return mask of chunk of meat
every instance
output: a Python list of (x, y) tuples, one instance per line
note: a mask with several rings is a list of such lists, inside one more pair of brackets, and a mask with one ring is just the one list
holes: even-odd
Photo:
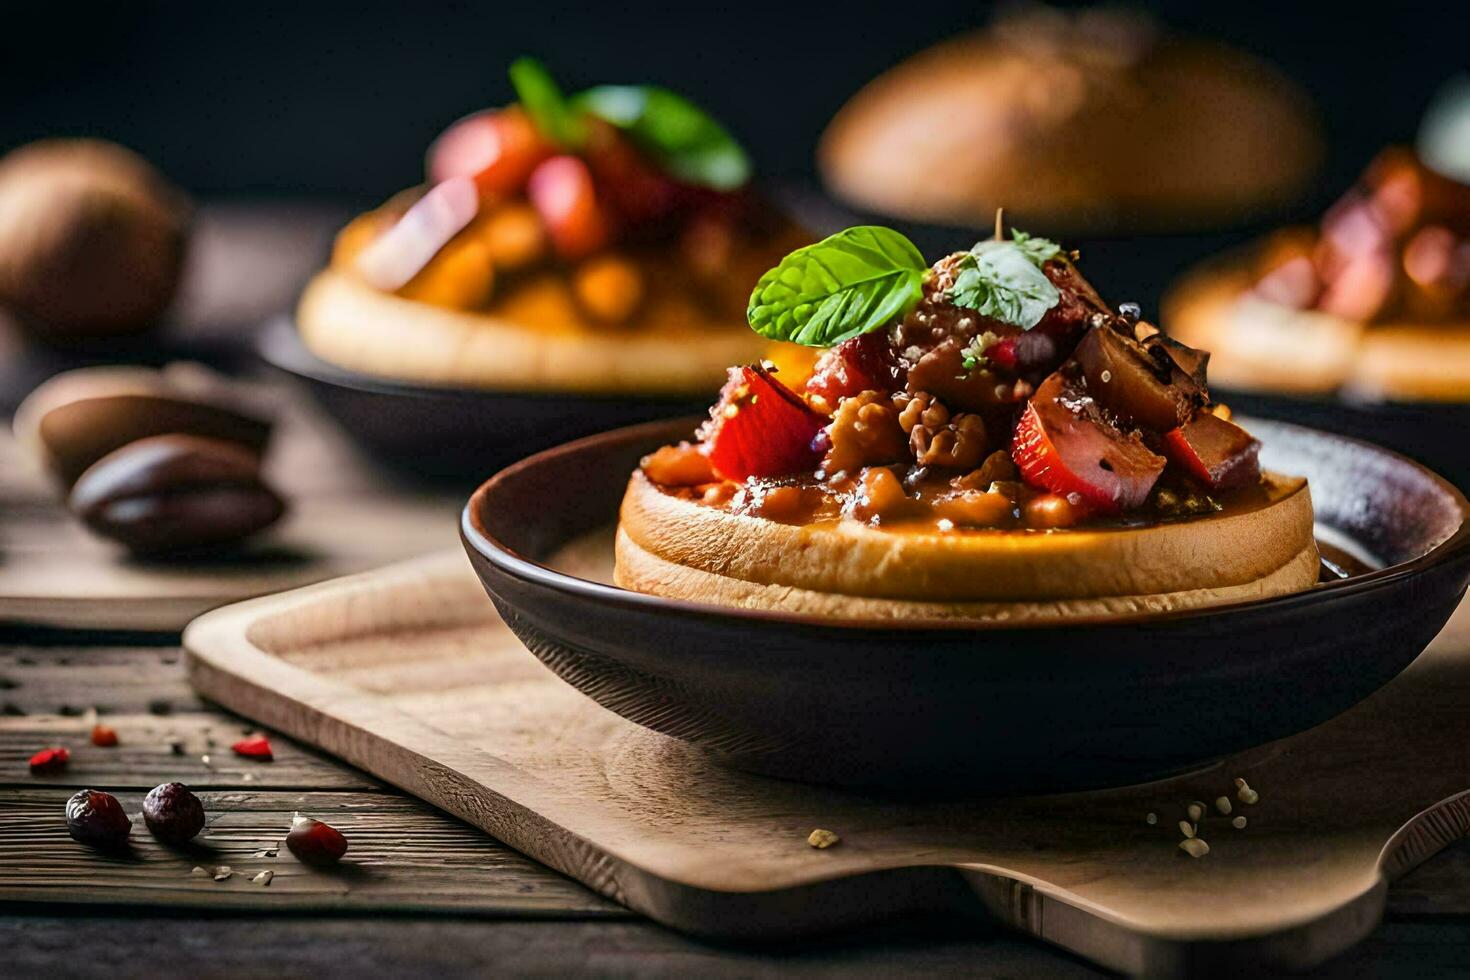
[(1260, 480), (1259, 452), (1262, 445), (1241, 428), (1233, 423), (1208, 412), (1201, 412), (1182, 426), (1165, 435), (1165, 448), (1168, 455), (1190, 475), (1211, 489), (1227, 489), (1251, 485)]
[(1027, 405), (1018, 424), (1012, 446), (1012, 456), (1027, 484), (1070, 498), (1072, 494), (1094, 509), (1110, 515), (1143, 505), (1166, 465), (1166, 459), (1151, 452), (1135, 434), (1125, 435), (1106, 422), (1090, 397), (1068, 389), (1066, 379), (1058, 372), (1045, 381)]
[(1105, 326), (1090, 330), (1075, 350), (1075, 358), (1085, 377), (1087, 392), (1100, 404), (1126, 421), (1161, 433), (1176, 428), (1191, 416), (1202, 398), (1198, 387), (1190, 376), (1184, 373), (1164, 349), (1160, 349), (1161, 359), (1155, 360), (1142, 345)]

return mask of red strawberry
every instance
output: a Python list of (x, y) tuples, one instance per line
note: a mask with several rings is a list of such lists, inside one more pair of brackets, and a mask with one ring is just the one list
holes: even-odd
[(261, 761), (273, 761), (273, 754), (271, 746), (266, 736), (255, 736), (234, 743), (231, 747), (233, 752), (240, 756)]
[(871, 332), (845, 341), (826, 351), (819, 357), (805, 386), (808, 395), (821, 398), (827, 407), (834, 411), (842, 399), (868, 390), (890, 394), (897, 386), (897, 372), (890, 343), (882, 332)]
[(829, 421), (809, 407), (802, 398), (783, 385), (762, 365), (733, 368), (704, 432), (705, 450), (716, 473), (727, 480), (743, 480), (752, 476), (774, 476), (813, 470), (820, 456), (813, 450), (813, 440)]
[(1026, 483), (1066, 497), (1075, 494), (1098, 512), (1113, 514), (1142, 505), (1166, 465), (1165, 459), (1152, 453), (1136, 438), (1126, 437), (1094, 415), (1074, 411), (1057, 399), (1066, 395), (1064, 378), (1056, 373), (1040, 387), (1023, 412), (1014, 437), (1011, 454)]
[(1249, 485), (1260, 478), (1259, 453), (1261, 444), (1237, 425), (1207, 412), (1201, 412), (1184, 425), (1165, 434), (1165, 449), (1171, 459), (1193, 477), (1212, 490)]
[(68, 749), (63, 747), (53, 747), (40, 750), (29, 759), (30, 772), (34, 775), (52, 774), (65, 768), (69, 760), (70, 753)]

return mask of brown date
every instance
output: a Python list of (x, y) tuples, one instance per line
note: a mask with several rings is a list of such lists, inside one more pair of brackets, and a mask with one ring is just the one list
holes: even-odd
[(138, 555), (196, 553), (233, 544), (273, 524), (284, 513), (284, 501), (261, 479), (259, 458), (250, 448), (230, 441), (175, 434), (140, 439), (106, 455), (86, 470), (73, 486), (68, 505), (93, 532), (119, 542)]

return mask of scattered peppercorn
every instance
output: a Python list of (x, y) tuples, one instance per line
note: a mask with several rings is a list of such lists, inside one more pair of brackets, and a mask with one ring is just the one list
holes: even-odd
[(336, 863), (348, 849), (348, 841), (339, 831), (324, 823), (297, 813), (294, 818), (291, 829), (286, 838), (287, 847), (298, 860), (309, 865), (322, 866)]
[(112, 850), (126, 847), (132, 824), (118, 801), (113, 795), (84, 788), (68, 800), (65, 809), (68, 831), (74, 840), (99, 849)]
[(42, 775), (55, 773), (64, 769), (69, 761), (70, 754), (68, 749), (64, 747), (51, 747), (40, 750), (31, 757), (29, 761), (30, 772), (34, 775)]
[(173, 782), (157, 786), (146, 795), (143, 805), (143, 811), (145, 822), (150, 832), (162, 842), (172, 844), (182, 844), (197, 836), (205, 824), (205, 812), (200, 800), (181, 783)]

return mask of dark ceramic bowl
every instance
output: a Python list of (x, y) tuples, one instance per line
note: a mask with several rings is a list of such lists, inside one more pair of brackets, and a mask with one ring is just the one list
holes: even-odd
[(698, 604), (639, 594), (560, 573), (544, 562), (565, 543), (615, 521), (627, 477), (643, 453), (689, 433), (691, 420), (610, 432), (542, 453), (504, 470), (480, 487), (464, 510), (461, 533), (473, 565), (506, 622), (553, 671), (604, 706), (644, 726), (703, 747), (737, 767), (810, 782), (987, 792), (1079, 788), (1159, 777), (1315, 726), (1367, 697), (1411, 663), (1448, 619), (1470, 580), (1470, 503), (1446, 481), (1403, 457), (1357, 441), (1281, 423), (1251, 421), (1271, 468), (1309, 477), (1322, 536), (1349, 540), (1381, 563), (1379, 569), (1298, 594), (1199, 611), (1130, 617), (1068, 626), (1009, 627), (957, 624), (874, 625)]
[(611, 428), (706, 409), (717, 390), (687, 398), (641, 398), (509, 392), (410, 384), (344, 370), (318, 358), (303, 345), (290, 318), (280, 318), (265, 325), (256, 344), (262, 359), (299, 381), (360, 447), (379, 462), (408, 479), (471, 488), (484, 477), (484, 473), (551, 446)]
[(1470, 444), (1465, 435), (1470, 432), (1470, 403), (1436, 402), (1368, 402), (1328, 396), (1310, 397), (1211, 388), (1217, 398), (1241, 413), (1293, 422), (1373, 442), (1400, 452), (1430, 467), (1464, 490), (1470, 487)]

